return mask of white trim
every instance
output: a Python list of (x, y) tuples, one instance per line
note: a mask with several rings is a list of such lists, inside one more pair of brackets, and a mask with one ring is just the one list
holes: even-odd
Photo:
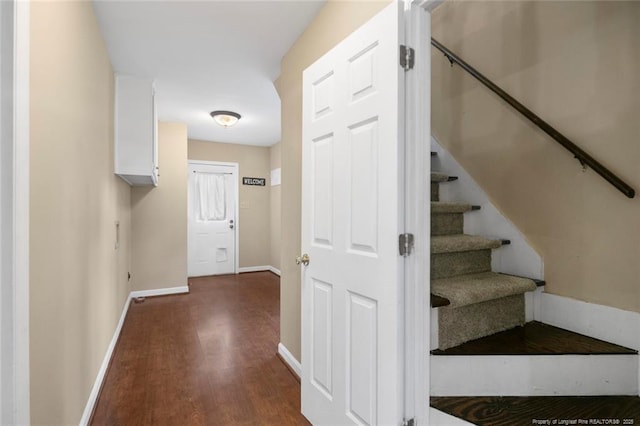
[(121, 316), (117, 324), (112, 338), (107, 349), (90, 394), (81, 419), (79, 424), (83, 426), (88, 424), (90, 420), (106, 374), (124, 323), (132, 298), (131, 293), (127, 298), (123, 308)]
[(1, 38), (3, 70), (7, 71), (0, 79), (3, 100), (0, 121), (2, 129), (0, 166), (3, 177), (1, 190), (2, 202), (2, 212), (0, 216), (0, 229), (2, 245), (0, 252), (1, 287), (0, 292), (2, 304), (0, 335), (0, 369), (1, 375), (0, 424), (30, 424), (29, 331), (29, 73), (30, 30), (29, 2), (12, 0), (0, 3), (2, 10)]
[(431, 350), (438, 349), (439, 345), (439, 319), (438, 308), (432, 307), (430, 310), (430, 346)]
[(406, 2), (404, 43), (414, 49), (414, 68), (405, 74), (404, 96), (405, 176), (404, 188), (405, 194), (404, 217), (405, 231), (414, 235), (414, 252), (405, 260), (404, 319), (404, 418), (414, 418), (417, 424), (427, 424), (429, 413), (424, 402), (429, 400), (429, 369), (428, 356), (430, 345), (430, 280), (424, 278), (430, 276), (430, 205), (428, 201), (429, 191), (427, 178), (430, 174), (430, 154), (429, 150), (431, 82), (431, 52), (430, 48), (431, 20), (430, 13), (410, 2)]
[(270, 271), (271, 266), (266, 265), (262, 265), (264, 266), (256, 266), (242, 267), (238, 268), (238, 273), (248, 273), (253, 272)]
[(607, 306), (584, 302), (578, 300), (542, 292), (539, 304), (535, 310), (534, 317), (538, 321), (592, 337), (635, 349), (640, 351), (640, 313), (623, 310)]
[(282, 343), (278, 343), (278, 353), (287, 364), (295, 373), (300, 379), (302, 376), (302, 369), (301, 364), (289, 351)]
[(280, 269), (278, 269), (272, 266), (269, 266), (269, 271), (279, 276), (281, 276), (281, 273)]
[(497, 395), (520, 396), (571, 395), (579, 396), (594, 395), (638, 395), (638, 355), (530, 355), (508, 356), (439, 356), (431, 355), (431, 380), (430, 384), (432, 396), (492, 396)]
[(179, 286), (175, 287), (146, 290), (133, 291), (129, 294), (131, 298), (160, 296), (166, 295), (179, 294), (189, 293), (189, 289), (188, 285), (186, 286)]
[(256, 272), (269, 271), (279, 276), (281, 275), (281, 271), (278, 269), (270, 265), (264, 265), (262, 266), (256, 266), (242, 267), (238, 268), (238, 273), (245, 273)]
[(239, 190), (240, 170), (239, 163), (235, 162), (205, 161), (203, 160), (188, 160), (188, 165), (194, 164), (216, 166), (225, 166), (234, 168), (234, 172), (237, 178), (235, 182), (235, 191), (236, 195), (235, 208), (236, 213), (234, 230), (235, 228), (235, 248), (234, 273), (239, 273), (239, 259), (240, 241), (239, 237), (240, 219), (240, 211), (239, 202), (240, 194)]
[(131, 300), (137, 297), (145, 297), (189, 293), (189, 286), (181, 286), (177, 287), (137, 291), (131, 291), (126, 300), (119, 320), (117, 324), (112, 338), (108, 346), (104, 357), (84, 410), (82, 417), (79, 424), (82, 426), (88, 425), (96, 403), (112, 357), (131, 303)]

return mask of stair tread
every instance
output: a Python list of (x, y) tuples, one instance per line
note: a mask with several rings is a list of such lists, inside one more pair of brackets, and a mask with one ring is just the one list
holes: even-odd
[(436, 279), (431, 281), (431, 293), (449, 300), (451, 307), (459, 307), (515, 295), (535, 290), (537, 287), (534, 281), (530, 279), (501, 274), (492, 272), (479, 273), (455, 276), (446, 278)]
[(453, 234), (453, 235), (431, 236), (431, 254), (459, 252), (499, 248), (503, 243), (500, 239), (491, 239), (483, 237), (464, 234)]
[[(597, 396), (496, 396), (430, 397), (430, 403), (431, 407), (476, 425), (530, 425), (535, 423), (531, 419), (585, 419), (583, 424), (587, 424), (590, 419), (629, 419), (629, 425), (640, 419), (640, 398), (635, 395), (601, 395)], [(589, 424), (604, 424), (604, 421), (594, 421)], [(624, 424), (621, 420), (618, 424)]]
[(449, 175), (444, 173), (436, 172), (431, 171), (431, 181), (432, 183), (436, 183), (445, 182), (449, 180)]
[(467, 203), (457, 202), (431, 202), (431, 214), (454, 213), (465, 213), (465, 212), (478, 209), (478, 207)]
[(433, 308), (446, 306), (450, 305), (450, 301), (447, 299), (437, 295), (431, 293), (430, 298), (430, 303)]
[(444, 350), (436, 350), (430, 352), (434, 355), (605, 355), (633, 355), (639, 353), (635, 350), (539, 322), (533, 321), (526, 324), (522, 327), (518, 327), (464, 343), (458, 346)]

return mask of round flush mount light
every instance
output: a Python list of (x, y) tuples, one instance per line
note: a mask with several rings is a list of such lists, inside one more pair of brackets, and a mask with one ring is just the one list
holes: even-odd
[(235, 112), (229, 111), (214, 111), (210, 113), (210, 114), (217, 124), (223, 127), (227, 128), (232, 126), (236, 124), (241, 117), (241, 115)]

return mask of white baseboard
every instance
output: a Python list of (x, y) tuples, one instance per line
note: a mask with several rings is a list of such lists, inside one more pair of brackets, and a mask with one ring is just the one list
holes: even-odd
[(542, 292), (539, 296), (539, 303), (535, 304), (535, 320), (612, 343), (628, 347), (636, 350), (640, 350), (640, 313), (628, 311), (606, 306), (590, 303)]
[(265, 271), (269, 271), (270, 266), (266, 265), (262, 266), (259, 266), (241, 267), (238, 268), (238, 273), (258, 272)]
[(136, 291), (131, 291), (131, 298), (142, 297), (146, 297), (167, 295), (176, 294), (189, 293), (189, 286), (177, 286), (179, 287), (166, 288), (146, 290)]
[(597, 395), (638, 395), (638, 355), (531, 355), (509, 356), (436, 356), (432, 355), (430, 359), (431, 365), (431, 378), (430, 387), (432, 396), (492, 396), (496, 395), (513, 396), (549, 396), (572, 395), (578, 396)]
[(297, 374), (299, 378), (301, 378), (302, 370), (301, 364), (297, 360), (282, 343), (278, 343), (278, 353), (292, 370)]
[(114, 350), (117, 342), (129, 308), (132, 297), (131, 293), (127, 298), (125, 302), (121, 316), (117, 324), (112, 338), (110, 342), (90, 394), (81, 419), (79, 424), (82, 426), (88, 425), (96, 403), (106, 373)]
[(81, 419), (79, 424), (83, 426), (87, 425), (91, 417), (110, 362), (117, 342), (119, 337), (132, 299), (138, 297), (145, 297), (185, 293), (189, 292), (189, 286), (181, 286), (177, 287), (137, 291), (132, 291), (127, 298), (120, 318), (108, 347), (90, 394)]
[(280, 269), (276, 268), (272, 266), (269, 266), (269, 271), (270, 271), (275, 274), (279, 276), (281, 276), (281, 272)]
[(238, 273), (260, 272), (265, 271), (269, 271), (274, 273), (279, 276), (281, 275), (281, 274), (280, 270), (272, 266), (268, 265), (264, 265), (262, 266), (258, 266), (242, 267), (238, 268)]

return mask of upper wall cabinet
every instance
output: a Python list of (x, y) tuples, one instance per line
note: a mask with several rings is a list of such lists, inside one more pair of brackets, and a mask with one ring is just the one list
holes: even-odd
[(144, 79), (121, 75), (116, 75), (115, 88), (115, 173), (131, 185), (157, 185), (158, 181), (157, 119), (156, 114), (154, 82), (149, 79)]

